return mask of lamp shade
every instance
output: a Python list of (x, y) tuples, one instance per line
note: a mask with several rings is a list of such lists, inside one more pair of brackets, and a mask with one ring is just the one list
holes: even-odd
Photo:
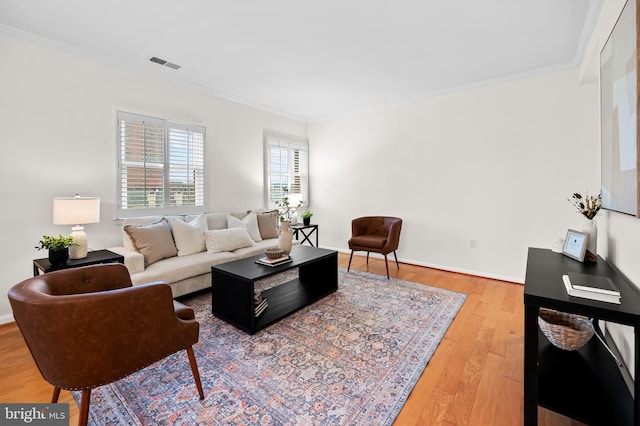
[(75, 197), (60, 197), (54, 198), (53, 205), (53, 223), (57, 225), (78, 225), (96, 223), (100, 221), (100, 197), (83, 197), (77, 196)]

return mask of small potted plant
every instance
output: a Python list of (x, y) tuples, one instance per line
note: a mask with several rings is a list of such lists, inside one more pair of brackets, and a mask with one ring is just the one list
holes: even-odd
[(313, 214), (308, 210), (307, 210), (300, 214), (303, 220), (303, 224), (306, 226), (310, 225), (311, 216), (312, 218)]
[(65, 263), (69, 257), (69, 247), (75, 244), (72, 236), (64, 237), (60, 234), (57, 236), (48, 236), (44, 235), (35, 248), (39, 250), (43, 249), (47, 249), (49, 262), (53, 265), (60, 265)]

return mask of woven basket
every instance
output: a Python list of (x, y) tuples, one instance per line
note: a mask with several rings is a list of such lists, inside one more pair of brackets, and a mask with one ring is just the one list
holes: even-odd
[(541, 308), (539, 311), (538, 323), (543, 333), (553, 345), (561, 349), (569, 351), (576, 350), (583, 346), (590, 340), (594, 333), (594, 329), (592, 324), (587, 317)]

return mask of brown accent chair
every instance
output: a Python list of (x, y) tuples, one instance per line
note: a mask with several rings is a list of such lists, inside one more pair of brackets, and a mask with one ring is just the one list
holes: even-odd
[(389, 272), (388, 267), (387, 254), (393, 252), (398, 270), (399, 266), (396, 253), (399, 243), (402, 224), (402, 219), (396, 217), (376, 216), (366, 216), (352, 220), (352, 236), (348, 243), (351, 253), (348, 268), (349, 271), (354, 251), (367, 251), (367, 265), (369, 258), (369, 252), (379, 253), (384, 254), (387, 277), (389, 280)]
[(152, 283), (133, 287), (126, 267), (122, 263), (81, 267), (53, 272), (28, 279), (12, 287), (8, 294), (15, 319), (38, 368), (45, 380), (54, 386), (52, 402), (57, 402), (61, 389), (82, 390), (79, 425), (87, 425), (91, 389), (113, 382), (133, 373), (182, 349), (186, 349), (200, 399), (205, 399), (192, 346), (198, 341), (199, 327), (193, 309), (173, 300), (170, 287), (164, 283)]

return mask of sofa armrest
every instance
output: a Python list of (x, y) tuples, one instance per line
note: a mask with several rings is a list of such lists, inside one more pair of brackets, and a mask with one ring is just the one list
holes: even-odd
[(129, 271), (130, 275), (145, 271), (144, 270), (144, 257), (141, 253), (122, 247), (113, 247), (108, 249), (115, 253), (122, 255), (124, 258), (124, 264)]

